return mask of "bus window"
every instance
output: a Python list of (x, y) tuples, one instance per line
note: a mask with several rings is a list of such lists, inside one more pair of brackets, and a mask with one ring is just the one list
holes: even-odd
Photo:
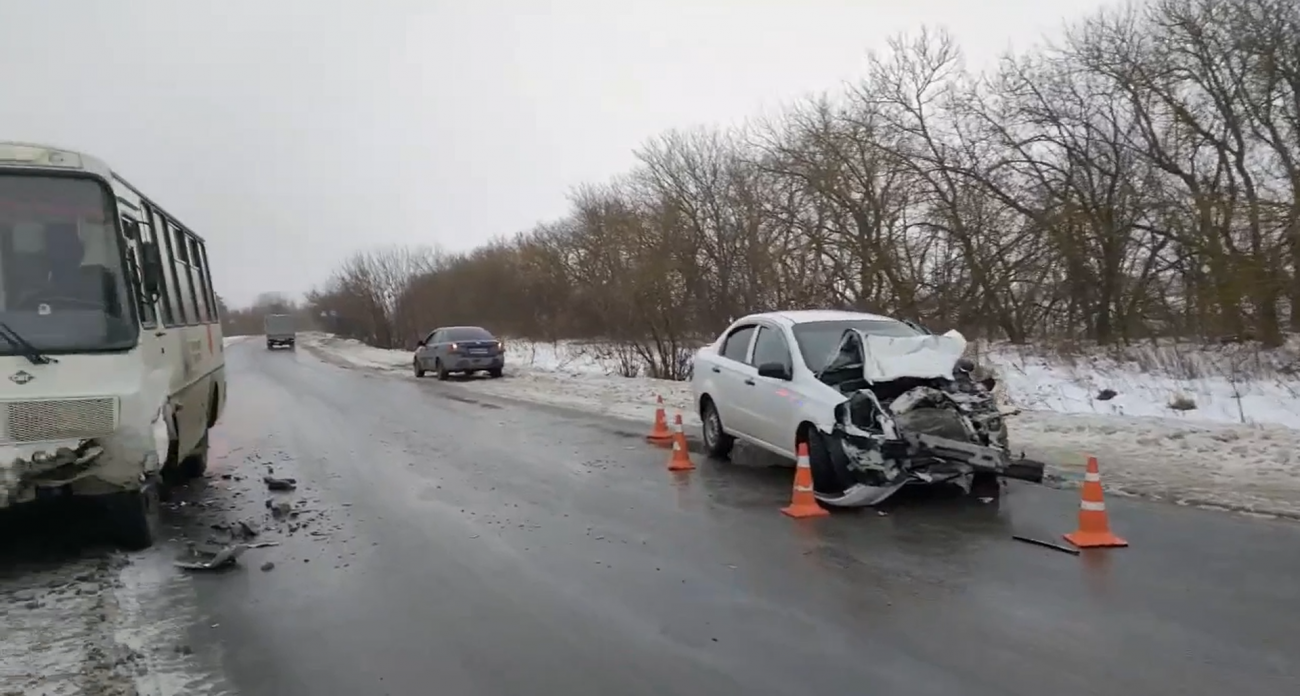
[(212, 309), (212, 322), (219, 323), (221, 319), (219, 315), (219, 306), (217, 302), (216, 297), (206, 253), (206, 246), (204, 242), (198, 242), (198, 249), (202, 264), (202, 271), (204, 275), (205, 285), (208, 292), (209, 303)]
[[(140, 315), (142, 325), (147, 328), (153, 328), (157, 326), (157, 317), (155, 305), (149, 298), (144, 295), (141, 279), (142, 268), (139, 254), (134, 249), (127, 247), (127, 254), (132, 276), (131, 280), (137, 297), (137, 305)], [(144, 235), (143, 226), (135, 220), (124, 215), (122, 219), (122, 225), (123, 231), (126, 236), (139, 242), (143, 241)]]
[(171, 327), (184, 323), (179, 297), (172, 274), (169, 270), (171, 265), (166, 222), (161, 213), (151, 207), (145, 206), (149, 219), (149, 225), (142, 229), (142, 235), (155, 240), (158, 246), (163, 264), (162, 272), (163, 276), (160, 301), (164, 326)]
[(198, 322), (188, 270), (188, 266), (183, 259), (187, 256), (184, 230), (168, 220), (169, 237), (172, 242), (172, 257), (169, 265), (175, 281), (181, 310), (181, 323), (193, 325)]
[(194, 237), (189, 235), (188, 239), (190, 250), (189, 256), (190, 262), (189, 267), (192, 286), (195, 292), (195, 300), (200, 320), (204, 323), (208, 323), (212, 321), (208, 300), (207, 290), (200, 264), (201, 259), (198, 250), (199, 241)]
[(187, 236), (184, 230), (178, 226), (172, 226), (176, 261), (187, 263), (189, 259), (188, 252)]

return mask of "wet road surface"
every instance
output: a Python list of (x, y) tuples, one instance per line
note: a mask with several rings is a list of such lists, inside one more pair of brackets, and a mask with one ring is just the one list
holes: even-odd
[[(171, 517), (177, 540), (215, 534), (209, 525), (249, 519), (280, 546), (249, 551), (231, 573), (180, 575), (158, 552), (135, 559), (133, 577), (184, 596), (167, 620), (186, 622), (181, 653), (187, 672), (159, 667), (156, 693), (188, 683), (186, 693), (293, 694), (605, 695), (870, 693), (874, 696), (941, 694), (1295, 694), (1300, 637), (1292, 618), (1300, 613), (1300, 524), (1110, 498), (1112, 524), (1133, 546), (1076, 557), (1010, 541), (1013, 532), (1057, 541), (1074, 523), (1078, 493), (1015, 485), (995, 504), (939, 497), (898, 501), (885, 515), (870, 510), (797, 523), (776, 512), (789, 499), (790, 471), (695, 459), (698, 471), (676, 476), (664, 471), (665, 453), (642, 444), (635, 427), (620, 422), (485, 398), (455, 385), (336, 367), (302, 350), (270, 352), (251, 341), (227, 348), (231, 402), (217, 433), (209, 478), (178, 494)], [(266, 473), (297, 479), (297, 492), (267, 493), (259, 479)], [(270, 500), (289, 502), (292, 511), (275, 518), (266, 506)]]

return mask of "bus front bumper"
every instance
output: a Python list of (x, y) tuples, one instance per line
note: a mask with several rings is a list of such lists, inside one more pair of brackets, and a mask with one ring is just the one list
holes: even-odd
[(21, 444), (0, 444), (0, 509), (35, 500), (41, 490), (71, 488), (74, 494), (96, 494), (120, 491), (140, 485), (145, 474), (159, 471), (167, 456), (170, 435), (161, 413), (152, 422), (147, 433), (118, 432), (107, 438)]
[(55, 488), (70, 484), (93, 474), (99, 459), (104, 453), (104, 448), (90, 440), (34, 444), (0, 446), (0, 509), (36, 498), (37, 488)]

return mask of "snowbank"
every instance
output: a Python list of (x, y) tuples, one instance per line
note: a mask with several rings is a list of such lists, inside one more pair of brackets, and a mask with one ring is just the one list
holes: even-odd
[[(1049, 473), (1068, 485), (1081, 479), (1087, 455), (1098, 456), (1108, 490), (1183, 503), (1300, 517), (1300, 429), (1300, 401), (1293, 394), (1300, 384), (1260, 369), (1253, 374), (1216, 372), (1214, 356), (1184, 355), (1201, 371), (1184, 375), (1141, 373), (1139, 368), (1151, 363), (1112, 357), (1092, 357), (1067, 364), (1044, 355), (995, 346), (982, 352), (979, 359), (999, 373), (1001, 398), (1022, 410), (1011, 421), (1013, 445), (1029, 456), (1049, 463)], [(660, 395), (671, 412), (680, 410), (687, 425), (699, 425), (687, 383), (617, 376), (626, 361), (617, 350), (592, 344), (570, 343), (549, 344), (512, 341), (507, 344), (507, 379), (464, 382), (466, 388), (510, 398), (571, 407), (649, 423)], [(304, 335), (304, 344), (325, 350), (333, 359), (361, 368), (411, 374), (411, 352), (376, 349), (325, 334)], [(1197, 409), (1180, 412), (1167, 407), (1176, 396), (1195, 400)], [(1095, 398), (1101, 389), (1113, 389), (1118, 395), (1104, 402)]]
[(253, 336), (243, 335), (237, 336), (223, 336), (223, 346), (228, 346), (248, 340)]
[[(1271, 351), (1261, 351), (1251, 345), (1232, 345), (1209, 348), (1163, 343), (1115, 351), (1098, 351), (1049, 354), (1029, 348), (1000, 345), (981, 347), (976, 358), (993, 369), (1003, 382), (1007, 400), (1022, 408), (1060, 413), (1084, 413), (1108, 415), (1165, 417), (1191, 422), (1279, 425), (1300, 430), (1300, 345), (1293, 344)], [(1114, 397), (1103, 401), (1097, 397), (1106, 389), (1115, 391)], [(1170, 406), (1178, 402), (1195, 408), (1181, 411)]]

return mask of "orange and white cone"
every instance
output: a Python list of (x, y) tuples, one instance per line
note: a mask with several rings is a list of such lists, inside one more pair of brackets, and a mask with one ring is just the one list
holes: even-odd
[(1087, 463), (1087, 468), (1081, 495), (1078, 530), (1064, 535), (1065, 539), (1077, 547), (1084, 548), (1119, 547), (1128, 547), (1128, 542), (1112, 533), (1109, 527), (1097, 459), (1090, 456)]
[(668, 447), (672, 444), (674, 437), (673, 433), (668, 428), (662, 396), (657, 396), (657, 407), (654, 418), (654, 423), (651, 432), (644, 438), (650, 443), (660, 447)]
[(682, 417), (679, 412), (675, 417), (672, 436), (672, 452), (668, 464), (668, 471), (687, 471), (696, 469), (689, 456), (688, 445), (684, 432)]
[(797, 463), (791, 505), (780, 509), (782, 513), (792, 518), (808, 518), (829, 516), (830, 513), (818, 504), (813, 491), (813, 480), (811, 471), (809, 454), (806, 442), (799, 442), (797, 450)]

